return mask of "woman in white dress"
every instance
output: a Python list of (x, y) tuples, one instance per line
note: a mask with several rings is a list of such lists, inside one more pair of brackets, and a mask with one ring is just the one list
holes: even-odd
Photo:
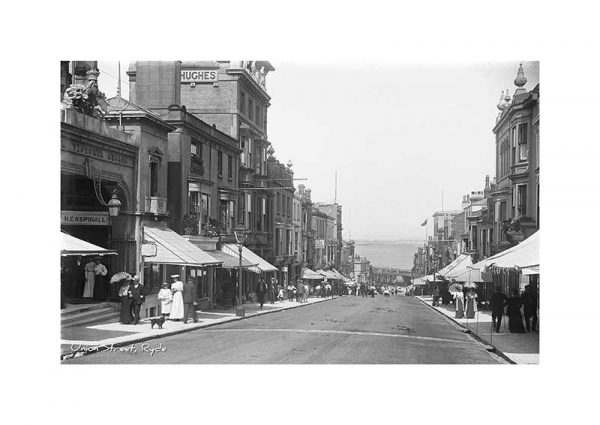
[(169, 287), (169, 283), (162, 283), (162, 287), (157, 296), (157, 297), (161, 302), (161, 315), (165, 317), (170, 314), (172, 305), (173, 295), (172, 291)]
[(174, 320), (179, 320), (183, 319), (184, 309), (183, 298), (182, 294), (183, 288), (183, 282), (179, 280), (179, 275), (170, 276), (175, 280), (171, 286), (171, 289), (173, 293), (173, 296), (169, 319)]
[(93, 297), (95, 282), (95, 277), (96, 275), (95, 270), (97, 263), (93, 260), (85, 264), (84, 268), (85, 274), (85, 283), (83, 295), (83, 298), (91, 298)]

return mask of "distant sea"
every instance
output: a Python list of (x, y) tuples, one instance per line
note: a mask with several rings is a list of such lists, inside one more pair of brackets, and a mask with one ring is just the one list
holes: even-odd
[(355, 253), (370, 260), (372, 266), (379, 267), (390, 267), (411, 270), (413, 266), (413, 259), (418, 247), (422, 246), (422, 242), (392, 241), (377, 241), (355, 240)]

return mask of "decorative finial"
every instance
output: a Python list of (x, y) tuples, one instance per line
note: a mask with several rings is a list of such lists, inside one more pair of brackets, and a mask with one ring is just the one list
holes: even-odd
[(509, 93), (509, 89), (507, 89), (505, 95), (504, 100), (506, 101), (507, 105), (507, 107), (510, 103), (512, 99)]
[(523, 87), (526, 83), (527, 82), (527, 78), (526, 78), (523, 70), (522, 63), (519, 66), (517, 76), (515, 80), (514, 81), (515, 86), (519, 87), (519, 88)]
[(497, 105), (497, 108), (501, 111), (503, 111), (504, 110), (506, 106), (504, 98), (504, 91), (502, 91), (499, 101)]
[(294, 165), (293, 164), (291, 160), (288, 160), (287, 164), (286, 164), (288, 168), (290, 168)]
[(268, 148), (267, 152), (271, 157), (275, 152), (275, 150), (272, 145)]

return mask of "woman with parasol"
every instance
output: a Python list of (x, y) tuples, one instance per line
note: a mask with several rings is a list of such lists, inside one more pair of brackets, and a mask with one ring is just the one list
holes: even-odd
[(456, 305), (455, 318), (464, 318), (464, 304), (463, 287), (459, 283), (454, 283), (448, 288), (454, 299)]
[(467, 295), (466, 302), (466, 316), (470, 319), (475, 318), (475, 314), (477, 311), (477, 293), (475, 292), (475, 288), (471, 287)]
[(120, 286), (118, 293), (119, 298), (121, 302), (120, 309), (120, 316), (119, 321), (123, 324), (128, 324), (132, 322), (133, 318), (131, 314), (131, 301), (128, 296), (129, 286), (129, 282), (132, 278), (130, 274), (125, 272), (119, 272), (112, 276), (110, 280), (110, 284), (119, 284)]

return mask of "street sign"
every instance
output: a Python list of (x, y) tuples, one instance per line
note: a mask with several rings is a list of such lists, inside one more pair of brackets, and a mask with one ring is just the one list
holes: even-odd
[(145, 257), (155, 257), (157, 254), (157, 244), (155, 243), (146, 243), (142, 244), (142, 256)]

